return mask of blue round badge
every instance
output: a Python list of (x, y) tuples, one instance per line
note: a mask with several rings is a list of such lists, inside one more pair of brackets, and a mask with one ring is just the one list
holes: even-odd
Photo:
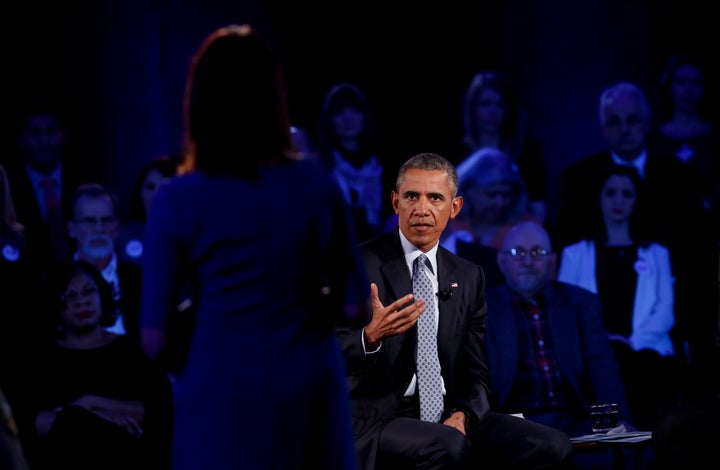
[(2, 250), (2, 254), (5, 259), (10, 262), (15, 262), (19, 259), (20, 255), (20, 251), (14, 246), (10, 244), (6, 244)]
[(134, 258), (138, 258), (142, 255), (143, 251), (143, 243), (139, 240), (130, 240), (125, 247), (125, 252), (129, 257)]

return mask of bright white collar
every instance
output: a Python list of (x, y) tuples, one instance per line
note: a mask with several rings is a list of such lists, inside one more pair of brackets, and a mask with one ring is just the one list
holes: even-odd
[[(399, 228), (398, 229), (401, 243), (406, 260), (406, 262), (411, 270), (414, 259), (423, 253), (423, 252), (415, 246), (407, 239)], [(438, 243), (428, 251), (424, 253), (429, 260), (432, 266), (434, 273), (438, 273), (437, 266), (437, 254), (439, 243)]]

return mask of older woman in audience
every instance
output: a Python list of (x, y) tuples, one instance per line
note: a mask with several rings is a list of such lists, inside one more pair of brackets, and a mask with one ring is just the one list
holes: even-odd
[(453, 251), (453, 244), (456, 239), (474, 242), (497, 249), (501, 247), (506, 232), (516, 223), (522, 220), (541, 222), (527, 211), (527, 189), (515, 163), (502, 151), (487, 147), (475, 152), (457, 166), (459, 185), (458, 191), (465, 198), (465, 213), (453, 220), (447, 235), (442, 244)]
[(60, 468), (89, 469), (168, 468), (170, 435), (172, 423), (172, 389), (167, 378), (127, 336), (108, 332), (103, 327), (112, 323), (113, 301), (112, 288), (93, 265), (79, 260), (53, 270), (47, 284), (47, 296), (55, 321), (56, 336), (33, 355), (34, 359), (28, 362), (16, 413), (22, 442), (33, 469)]

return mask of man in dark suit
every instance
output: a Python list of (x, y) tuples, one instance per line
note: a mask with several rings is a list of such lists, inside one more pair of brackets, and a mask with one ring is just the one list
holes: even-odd
[(497, 262), (506, 279), (506, 284), (487, 290), (488, 314), (486, 343), (494, 405), (502, 412), (521, 413), (527, 418), (562, 430), (574, 437), (591, 433), (590, 404), (613, 403), (618, 405), (618, 417), (628, 428), (632, 420), (617, 362), (603, 323), (602, 306), (598, 296), (582, 288), (553, 280), (557, 255), (552, 250), (549, 235), (542, 226), (534, 222), (519, 222), (506, 234), (502, 250), (497, 254)]
[[(67, 213), (68, 203), (73, 192), (80, 183), (91, 179), (86, 165), (82, 166), (66, 156), (66, 134), (62, 116), (56, 105), (49, 100), (38, 99), (32, 101), (23, 115), (16, 137), (17, 154), (4, 161), (18, 218), (25, 228), (26, 254), (30, 267), (39, 278), (43, 277), (54, 263), (68, 260), (71, 243), (65, 230), (64, 217)], [(56, 218), (52, 217), (47, 206), (47, 199), (50, 191), (56, 193), (59, 209)], [(46, 182), (50, 182), (52, 188), (46, 187)]]
[[(439, 246), (439, 239), (449, 220), (457, 215), (463, 204), (463, 198), (457, 195), (457, 174), (451, 163), (436, 154), (420, 154), (411, 158), (400, 167), (392, 202), (399, 228), (360, 245), (371, 285), (372, 317), (364, 327), (339, 329), (339, 334), (348, 365), (348, 384), (351, 396), (354, 431), (360, 468), (366, 470), (386, 468), (459, 469), (477, 464), (485, 468), (560, 468), (571, 459), (572, 449), (567, 434), (534, 422), (489, 411), (488, 370), (484, 351), (485, 321), (487, 312), (484, 273), (478, 265), (461, 258)], [(442, 385), (442, 410), (439, 418), (421, 419), (417, 361), (430, 344), (419, 340), (419, 315), (432, 315), (437, 326), (436, 342)], [(424, 268), (432, 282), (436, 297), (414, 299), (411, 265), (420, 255), (425, 255), (431, 266)]]
[(588, 229), (592, 235), (593, 208), (599, 204), (595, 199), (598, 192), (597, 181), (606, 167), (614, 163), (636, 167), (643, 181), (643, 191), (650, 204), (643, 208), (646, 233), (660, 237), (657, 241), (671, 247), (684, 228), (673, 227), (678, 223), (691, 220), (701, 209), (699, 196), (693, 189), (689, 173), (677, 160), (648, 148), (648, 135), (651, 128), (651, 116), (648, 102), (642, 89), (631, 83), (623, 82), (606, 88), (601, 94), (599, 104), (599, 119), (602, 133), (608, 145), (608, 150), (591, 154), (569, 165), (561, 174), (557, 239), (562, 247), (588, 237)]
[(684, 358), (691, 363), (703, 363), (712, 347), (711, 333), (714, 319), (713, 259), (717, 249), (711, 237), (697, 184), (687, 169), (679, 160), (659, 152), (650, 146), (648, 138), (651, 127), (650, 107), (642, 89), (632, 83), (622, 82), (602, 90), (599, 102), (599, 120), (602, 132), (608, 145), (608, 150), (592, 154), (568, 166), (561, 174), (558, 222), (556, 240), (561, 248), (582, 239), (593, 237), (594, 208), (600, 206), (595, 198), (600, 191), (598, 179), (606, 167), (613, 163), (634, 166), (641, 176), (645, 204), (635, 209), (640, 218), (638, 237), (659, 242), (670, 250), (673, 273), (676, 278), (675, 288), (676, 324), (673, 334), (676, 350), (681, 354), (689, 348), (691, 357)]

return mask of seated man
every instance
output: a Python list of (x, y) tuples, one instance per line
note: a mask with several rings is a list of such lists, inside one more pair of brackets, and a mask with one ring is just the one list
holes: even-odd
[(28, 100), (19, 116), (18, 132), (15, 137), (16, 153), (2, 154), (0, 158), (7, 171), (8, 178), (11, 182), (10, 193), (15, 205), (17, 218), (24, 226), (25, 245), (24, 255), (33, 274), (41, 279), (55, 263), (69, 259), (71, 241), (68, 236), (62, 216), (68, 207), (72, 193), (80, 183), (98, 178), (97, 171), (92, 165), (69, 153), (66, 143), (66, 124), (61, 106), (50, 99), (36, 97)]
[(114, 325), (107, 327), (108, 331), (119, 334), (128, 334), (132, 340), (139, 342), (139, 313), (141, 270), (139, 266), (128, 262), (120, 262), (114, 246), (119, 232), (118, 203), (115, 195), (104, 186), (94, 183), (86, 183), (79, 186), (72, 196), (69, 218), (67, 224), (69, 235), (76, 243), (75, 259), (86, 261), (95, 266), (102, 274), (106, 281), (113, 286), (115, 299), (117, 303), (116, 320)]
[(419, 154), (409, 159), (400, 169), (392, 196), (392, 205), (398, 217), (398, 226), (390, 232), (365, 242), (361, 246), (371, 287), (372, 317), (367, 324), (338, 330), (348, 366), (348, 382), (351, 398), (356, 450), (360, 469), (369, 470), (390, 468), (455, 469), (473, 468), (496, 469), (566, 468), (572, 457), (572, 447), (565, 433), (532, 421), (489, 411), (488, 369), (484, 351), (486, 309), (484, 273), (478, 265), (457, 256), (439, 245), (440, 236), (450, 219), (455, 217), (463, 205), (463, 198), (457, 194), (457, 172), (449, 161), (435, 154)]
[(590, 404), (617, 403), (620, 420), (630, 427), (630, 412), (616, 360), (603, 324), (602, 306), (598, 296), (582, 288), (553, 280), (557, 256), (552, 250), (548, 234), (542, 226), (534, 222), (520, 222), (511, 228), (497, 257), (499, 266), (506, 278), (506, 284), (487, 290), (488, 313), (486, 345), (494, 403), (499, 411), (510, 413), (522, 413), (526, 418), (564, 431), (573, 437), (592, 433), (590, 419)]
[[(619, 368), (603, 325), (602, 306), (598, 296), (582, 288), (553, 280), (556, 267), (556, 255), (552, 250), (549, 235), (539, 223), (526, 221), (515, 224), (509, 231), (497, 256), (498, 263), (507, 283), (487, 290), (488, 315), (486, 343), (493, 403), (497, 410), (508, 413), (521, 413), (526, 419), (559, 429), (572, 436), (591, 434), (590, 405), (604, 403), (618, 404), (618, 420), (629, 430), (634, 430)], [(591, 467), (597, 470), (614, 468), (613, 456), (609, 453), (576, 454), (574, 463), (581, 468)]]

